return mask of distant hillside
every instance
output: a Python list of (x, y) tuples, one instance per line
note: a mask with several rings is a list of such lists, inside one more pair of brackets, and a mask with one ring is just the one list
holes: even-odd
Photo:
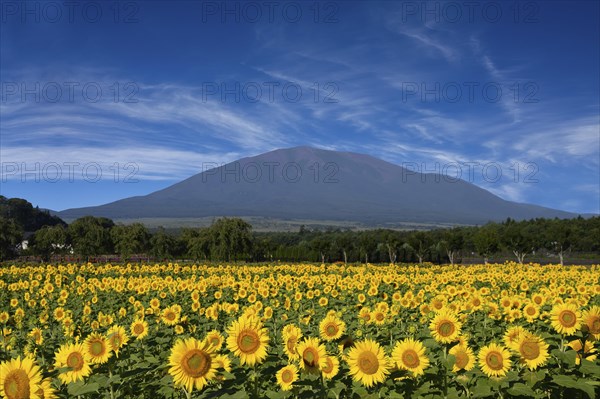
[(198, 174), (162, 190), (147, 195), (128, 198), (100, 206), (70, 209), (57, 213), (61, 218), (72, 219), (87, 215), (101, 216), (114, 219), (169, 218), (194, 218), (228, 216), (242, 216), (286, 219), (350, 221), (366, 224), (436, 223), (441, 224), (478, 224), (510, 218), (518, 220), (533, 218), (573, 218), (576, 214), (534, 205), (517, 203), (505, 200), (477, 186), (461, 180), (453, 182), (435, 175), (415, 173), (399, 166), (364, 154), (331, 151), (306, 147), (277, 150), (239, 160)]
[(39, 209), (24, 199), (16, 198), (7, 198), (3, 196), (0, 196), (0, 217), (14, 220), (21, 228), (24, 232), (32, 232), (37, 230), (44, 226), (53, 226), (59, 224), (66, 225), (66, 223), (57, 216), (50, 215), (50, 211)]

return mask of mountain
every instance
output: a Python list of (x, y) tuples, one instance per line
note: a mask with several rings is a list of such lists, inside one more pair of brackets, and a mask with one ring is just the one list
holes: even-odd
[(166, 188), (144, 196), (131, 197), (100, 206), (70, 209), (57, 213), (61, 218), (70, 220), (87, 215), (102, 216), (114, 219), (169, 218), (195, 218), (219, 216), (239, 216), (287, 219), (352, 221), (367, 224), (391, 224), (407, 222), (427, 223), (476, 224), (503, 220), (509, 217), (514, 219), (545, 218), (570, 218), (578, 215), (544, 207), (507, 201), (477, 186), (462, 180), (453, 181), (438, 174), (420, 174), (365, 154), (332, 151), (307, 147), (296, 147), (288, 149), (281, 149), (246, 158), (205, 171)]

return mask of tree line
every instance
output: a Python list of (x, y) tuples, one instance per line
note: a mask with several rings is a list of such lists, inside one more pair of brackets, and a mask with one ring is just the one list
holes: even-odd
[[(156, 260), (185, 259), (195, 261), (235, 261), (262, 262), (266, 261), (353, 262), (389, 263), (408, 262), (461, 263), (467, 258), (485, 262), (512, 259), (522, 263), (533, 256), (542, 256), (550, 261), (563, 264), (565, 259), (574, 254), (586, 254), (596, 259), (600, 253), (600, 217), (568, 219), (536, 219), (525, 221), (507, 220), (501, 223), (489, 223), (483, 226), (458, 227), (423, 231), (403, 231), (384, 229), (357, 231), (334, 229), (324, 230), (311, 230), (303, 226), (296, 232), (252, 232), (252, 226), (240, 218), (217, 218), (209, 228), (185, 228), (174, 232), (159, 228), (152, 231), (138, 222), (129, 225), (117, 224), (107, 218), (87, 216), (77, 219), (68, 225), (58, 218), (32, 207), (26, 200), (13, 201), (1, 197), (0, 202), (0, 259), (4, 260), (22, 256), (35, 256), (44, 261), (63, 256), (74, 256), (82, 260), (96, 259), (100, 256), (117, 255), (120, 260)], [(26, 250), (22, 244), (26, 237)]]

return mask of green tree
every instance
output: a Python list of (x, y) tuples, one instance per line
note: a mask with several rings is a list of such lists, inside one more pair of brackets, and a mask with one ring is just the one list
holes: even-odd
[(500, 238), (497, 225), (493, 224), (489, 224), (476, 229), (473, 235), (473, 244), (477, 253), (484, 258), (484, 263), (488, 264), (489, 258), (499, 251), (500, 245)]
[(452, 229), (448, 229), (443, 231), (442, 237), (441, 246), (447, 255), (451, 265), (454, 265), (456, 259), (465, 246), (465, 234), (463, 229), (459, 228), (454, 228)]
[(113, 246), (110, 232), (114, 224), (110, 219), (100, 217), (86, 216), (76, 220), (68, 226), (68, 230), (69, 236), (71, 240), (74, 252), (82, 257), (87, 258), (103, 254), (113, 253)]
[(219, 260), (230, 261), (251, 252), (252, 236), (251, 229), (251, 225), (239, 218), (219, 218), (210, 226), (211, 254), (214, 258)]
[(186, 254), (195, 260), (208, 259), (210, 255), (211, 238), (209, 229), (204, 228), (202, 229), (185, 229), (181, 238), (184, 242), (186, 247)]
[(364, 256), (365, 260), (365, 264), (368, 264), (370, 255), (375, 251), (377, 247), (377, 243), (374, 238), (371, 232), (365, 231), (360, 233), (358, 240), (359, 251), (360, 253), (360, 257)]
[(552, 220), (547, 223), (545, 227), (544, 247), (558, 256), (560, 260), (560, 264), (564, 265), (564, 257), (566, 253), (571, 251), (575, 234), (571, 221), (561, 220)]
[(501, 231), (501, 238), (503, 245), (515, 255), (519, 263), (523, 264), (525, 257), (529, 254), (533, 253), (537, 248), (535, 233), (532, 225), (527, 222), (516, 222), (509, 219), (503, 227)]
[(130, 225), (116, 225), (111, 230), (111, 237), (116, 253), (118, 253), (122, 259), (127, 259), (134, 254), (144, 254), (148, 249), (149, 245), (150, 235), (145, 226), (140, 223), (134, 223)]
[(68, 234), (66, 229), (61, 225), (57, 225), (53, 226), (45, 226), (35, 232), (32, 238), (32, 243), (31, 247), (34, 254), (41, 256), (44, 261), (48, 261), (52, 255), (61, 254), (68, 252), (70, 248), (68, 241)]
[(420, 231), (416, 231), (411, 233), (408, 237), (408, 241), (404, 245), (405, 247), (410, 249), (418, 258), (419, 264), (423, 264), (423, 260), (431, 250), (433, 245), (433, 241), (431, 235), (427, 232)]
[(21, 227), (13, 220), (0, 216), (0, 260), (12, 259), (17, 253), (20, 246), (23, 240), (23, 232)]
[(150, 239), (150, 252), (155, 258), (162, 259), (168, 259), (172, 258), (174, 249), (176, 245), (176, 239), (172, 235), (168, 234), (162, 226), (160, 226)]

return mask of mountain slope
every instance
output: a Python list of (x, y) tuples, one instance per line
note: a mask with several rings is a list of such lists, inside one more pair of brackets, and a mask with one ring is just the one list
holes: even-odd
[(419, 174), (368, 155), (324, 150), (306, 147), (277, 150), (240, 160), (196, 175), (164, 189), (145, 196), (132, 197), (100, 206), (65, 210), (58, 213), (61, 218), (71, 219), (87, 215), (102, 216), (115, 219), (203, 217), (210, 216), (256, 216), (288, 219), (339, 220), (373, 223), (419, 222), (476, 224), (494, 220), (546, 217), (567, 218), (577, 216), (570, 213), (537, 206), (506, 201), (477, 186), (461, 180), (454, 182), (434, 174)]

